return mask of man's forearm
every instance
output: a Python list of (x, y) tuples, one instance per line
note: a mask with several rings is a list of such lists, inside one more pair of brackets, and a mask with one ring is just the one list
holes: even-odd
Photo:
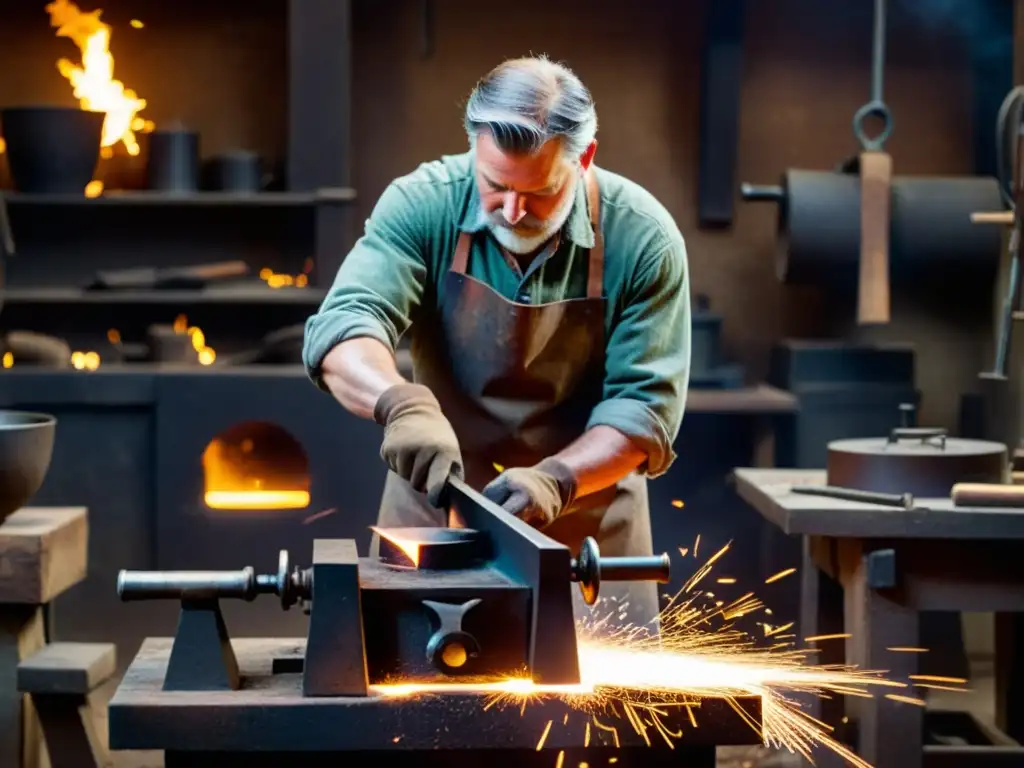
[(343, 407), (359, 417), (373, 419), (375, 405), (382, 394), (392, 386), (407, 381), (399, 374), (393, 353), (387, 346), (374, 338), (360, 337), (344, 341), (333, 348), (324, 359), (322, 366), (323, 380), (330, 391)]
[(588, 430), (576, 440), (554, 456), (572, 471), (577, 482), (576, 495), (579, 497), (600, 491), (618, 482), (642, 464), (647, 458), (646, 454), (621, 432), (607, 425), (597, 425)]

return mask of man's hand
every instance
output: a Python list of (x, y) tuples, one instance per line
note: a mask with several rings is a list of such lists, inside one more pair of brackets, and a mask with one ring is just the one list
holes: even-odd
[(448, 476), (452, 473), (461, 478), (463, 474), (462, 460), (457, 438), (451, 425), (442, 412), (438, 401), (428, 388), (420, 384), (404, 383), (389, 387), (379, 398), (374, 408), (374, 418), (385, 430), (380, 456), (396, 474), (409, 482), (416, 491), (426, 494), (430, 504), (437, 507)]
[(508, 469), (503, 472), (482, 491), (484, 496), (535, 527), (541, 528), (552, 522), (572, 503), (575, 497), (577, 482), (571, 470), (557, 459), (548, 458), (533, 467)]

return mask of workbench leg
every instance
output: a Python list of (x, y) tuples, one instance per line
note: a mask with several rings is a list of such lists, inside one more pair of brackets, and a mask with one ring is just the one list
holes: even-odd
[(44, 645), (44, 621), (42, 607), (30, 605), (0, 605), (0, 767), (40, 768), (48, 764), (42, 744), (42, 729), (29, 696), (18, 692), (16, 676), (19, 662), (34, 654)]
[[(919, 642), (918, 614), (870, 587), (868, 575), (868, 552), (864, 551), (853, 557), (844, 557), (842, 581), (844, 590), (845, 624), (852, 636), (846, 640), (847, 663), (865, 670), (888, 670), (887, 679), (904, 680), (917, 672), (917, 653), (886, 651), (892, 647), (916, 647)], [(875, 768), (923, 768), (924, 707), (914, 704), (885, 699), (886, 689), (875, 689), (873, 699), (858, 698), (847, 700), (848, 713), (855, 712), (859, 750), (858, 754)], [(894, 693), (914, 698), (914, 690), (902, 689)]]
[[(804, 536), (801, 543), (802, 549), (800, 576), (800, 634), (803, 638), (844, 633), (843, 604), (843, 592), (841, 586), (816, 564), (813, 550), (815, 546), (826, 546), (824, 542)], [(834, 738), (841, 741), (844, 735), (843, 719), (845, 714), (844, 699), (838, 695), (825, 699), (812, 694), (800, 698), (805, 711), (813, 717), (832, 726)], [(844, 646), (841, 640), (818, 642), (819, 652), (812, 657), (814, 664), (841, 665), (845, 660)], [(813, 764), (819, 768), (844, 768), (846, 761), (832, 750), (821, 748), (813, 753)]]
[(1014, 740), (1024, 743), (1024, 649), (1020, 648), (1024, 640), (1024, 614), (1008, 613), (996, 613), (995, 618), (995, 656), (996, 712), (997, 726)]

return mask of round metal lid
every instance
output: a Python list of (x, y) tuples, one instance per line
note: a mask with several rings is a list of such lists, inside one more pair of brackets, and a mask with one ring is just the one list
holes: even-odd
[[(905, 428), (896, 431), (888, 438), (866, 438), (837, 440), (828, 444), (828, 451), (853, 454), (879, 456), (885, 455), (905, 457), (917, 456), (940, 458), (946, 456), (951, 458), (969, 456), (992, 456), (1006, 453), (1006, 446), (996, 442), (970, 439), (946, 437), (944, 431), (927, 429)], [(909, 435), (910, 431), (923, 434)]]

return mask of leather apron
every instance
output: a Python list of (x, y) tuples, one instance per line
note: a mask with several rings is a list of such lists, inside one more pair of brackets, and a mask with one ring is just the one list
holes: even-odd
[[(459, 439), (467, 484), (480, 490), (500, 473), (498, 467), (530, 466), (559, 452), (583, 434), (592, 409), (602, 400), (605, 359), (604, 241), (600, 224), (600, 195), (594, 170), (584, 175), (588, 208), (596, 244), (588, 253), (587, 297), (534, 305), (510, 302), (486, 284), (466, 274), (473, 234), (460, 232), (438, 313), (440, 322), (414, 324), (412, 346), (415, 381), (431, 388)], [(594, 536), (604, 556), (651, 555), (652, 545), (646, 479), (635, 472), (604, 491), (580, 498), (542, 532), (578, 553), (583, 538)], [(643, 582), (631, 584), (603, 583), (593, 618), (602, 618), (612, 611), (609, 628), (630, 624), (655, 626), (659, 605), (656, 584)], [(378, 518), (380, 527), (447, 526), (446, 512), (432, 507), (405, 481), (389, 471)], [(588, 613), (573, 585), (574, 606), (578, 620)]]

